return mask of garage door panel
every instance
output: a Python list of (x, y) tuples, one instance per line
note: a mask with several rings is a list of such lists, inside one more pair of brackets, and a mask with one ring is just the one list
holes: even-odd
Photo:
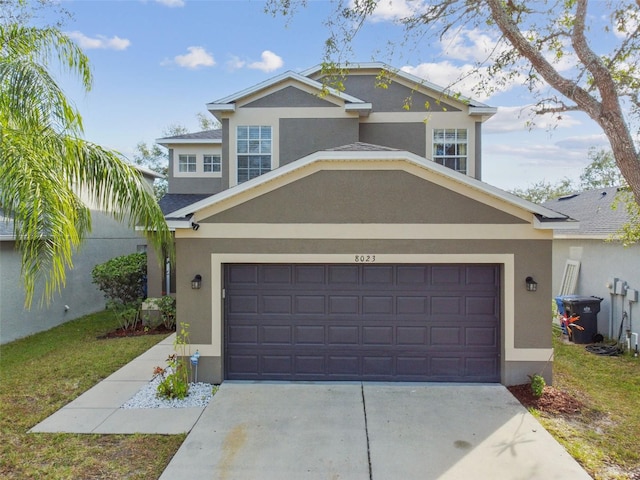
[(248, 313), (253, 314), (258, 314), (258, 307), (259, 297), (256, 295), (235, 295), (229, 299), (228, 306), (229, 304), (229, 312), (235, 314), (244, 314)]
[(495, 297), (489, 297), (469, 296), (465, 298), (465, 311), (466, 315), (485, 315), (496, 316), (498, 307)]
[(355, 315), (359, 313), (359, 296), (335, 296), (331, 295), (329, 298), (329, 309), (328, 313), (331, 315), (342, 314), (350, 314)]
[(465, 330), (465, 345), (476, 347), (486, 347), (494, 349), (497, 347), (497, 327), (467, 327)]
[(397, 346), (415, 346), (417, 345), (424, 346), (428, 345), (428, 331), (427, 327), (417, 326), (416, 327), (410, 326), (399, 326), (396, 328), (397, 336)]
[(357, 265), (330, 265), (328, 268), (328, 283), (334, 285), (340, 285), (344, 284), (351, 285), (358, 285), (360, 280), (359, 269)]
[(341, 346), (346, 345), (359, 345), (359, 328), (356, 326), (344, 326), (330, 325), (328, 328), (328, 335), (327, 344), (328, 346), (339, 345)]
[(393, 331), (395, 330), (390, 326), (385, 327), (369, 326), (362, 326), (362, 337), (364, 345), (385, 345), (390, 346), (394, 344)]
[(295, 313), (302, 314), (326, 314), (326, 297), (322, 295), (299, 295), (295, 297)]
[(292, 345), (292, 337), (291, 326), (285, 325), (275, 326), (277, 325), (268, 325), (262, 327), (261, 343), (265, 345)]
[(394, 361), (393, 357), (387, 356), (389, 357), (375, 355), (377, 356), (363, 356), (363, 363), (362, 374), (366, 377), (381, 377), (388, 378), (394, 376)]
[(228, 330), (228, 341), (230, 345), (247, 345), (258, 346), (258, 326), (254, 325), (232, 325)]
[(394, 298), (391, 296), (364, 296), (362, 299), (363, 313), (364, 315), (379, 314), (392, 314), (393, 312)]
[(293, 311), (291, 307), (292, 301), (291, 296), (285, 295), (264, 295), (260, 297), (262, 301), (261, 303), (262, 305), (261, 312), (265, 314), (289, 314)]
[(410, 297), (406, 296), (398, 296), (396, 299), (396, 311), (398, 315), (419, 315), (423, 316), (427, 314), (429, 306), (428, 298), (423, 296), (414, 296)]
[(225, 373), (227, 379), (268, 380), (474, 381), (487, 382), (500, 381), (500, 352), (499, 269), (496, 265), (315, 265), (231, 265), (225, 267)]

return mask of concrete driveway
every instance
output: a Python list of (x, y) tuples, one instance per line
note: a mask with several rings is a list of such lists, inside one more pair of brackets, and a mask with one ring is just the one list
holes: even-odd
[(225, 382), (162, 475), (161, 480), (213, 479), (228, 480), (346, 479), (350, 480), (507, 479), (587, 479), (591, 478), (540, 425), (502, 385), (340, 383), (260, 383)]

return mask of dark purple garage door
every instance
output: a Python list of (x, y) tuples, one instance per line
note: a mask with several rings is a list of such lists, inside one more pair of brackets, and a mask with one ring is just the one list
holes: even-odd
[(310, 264), (235, 264), (225, 266), (225, 374), (227, 379), (244, 380), (340, 380), (500, 382), (499, 266), (475, 264), (468, 265)]

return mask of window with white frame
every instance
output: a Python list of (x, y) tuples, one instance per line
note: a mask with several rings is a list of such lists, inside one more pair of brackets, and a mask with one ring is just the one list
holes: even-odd
[(178, 158), (178, 171), (181, 173), (196, 173), (196, 155), (192, 154), (181, 154)]
[(217, 172), (221, 172), (221, 155), (209, 155), (205, 154), (203, 157), (203, 172), (208, 173)]
[(261, 175), (271, 170), (272, 142), (272, 130), (270, 126), (237, 126), (237, 182), (241, 183)]
[(433, 160), (438, 163), (459, 172), (467, 174), (467, 156), (468, 138), (467, 129), (433, 129)]

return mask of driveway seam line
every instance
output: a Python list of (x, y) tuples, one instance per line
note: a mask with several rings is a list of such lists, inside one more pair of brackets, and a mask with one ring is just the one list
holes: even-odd
[(364, 390), (364, 386), (361, 381), (361, 390), (363, 410), (364, 416), (365, 432), (367, 448), (367, 455), (369, 474), (369, 480), (373, 480), (372, 471), (371, 457), (370, 450), (370, 446), (368, 428), (366, 405)]

